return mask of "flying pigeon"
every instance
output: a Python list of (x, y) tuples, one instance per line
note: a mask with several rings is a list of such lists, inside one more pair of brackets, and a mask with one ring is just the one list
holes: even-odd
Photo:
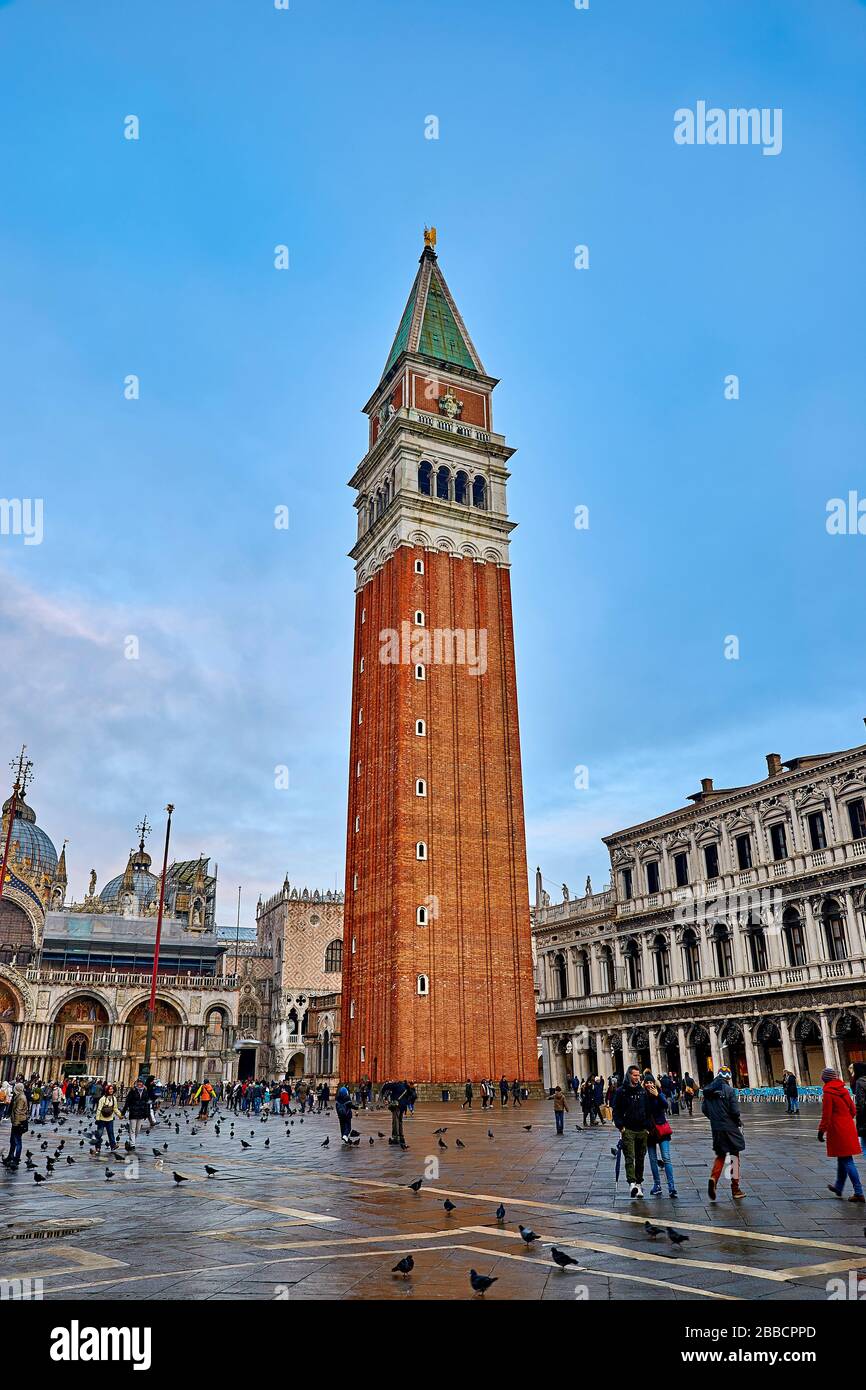
[(470, 1281), (473, 1291), (482, 1295), (489, 1289), (494, 1282), (497, 1282), (497, 1278), (478, 1274), (474, 1269), (470, 1269)]

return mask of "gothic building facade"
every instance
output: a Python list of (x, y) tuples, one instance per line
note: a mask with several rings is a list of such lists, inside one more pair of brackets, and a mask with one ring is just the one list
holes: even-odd
[(496, 379), (487, 375), (440, 269), (431, 232), (380, 381), (364, 409), (369, 421), (367, 452), (351, 480), (357, 513), (355, 626), (351, 725), (342, 1014), (344, 1074), (379, 1081), (402, 1075), (426, 1086), (503, 1073), (523, 1078), (536, 1072), (522, 787), (509, 569), (508, 463), (514, 451), (493, 428), (492, 400)]
[(569, 1075), (618, 1074), (633, 1060), (658, 1072), (670, 1069), (704, 1080), (722, 1063), (730, 1065), (739, 1086), (760, 1087), (778, 1082), (784, 1069), (815, 1085), (825, 1065), (843, 1068), (851, 1061), (866, 1060), (866, 744), (836, 753), (798, 757), (784, 763), (776, 753), (767, 756), (767, 776), (745, 787), (717, 788), (706, 778), (687, 806), (604, 838), (611, 861), (611, 883), (603, 892), (551, 905), (537, 887), (533, 924), (538, 960), (538, 1020), (546, 1084), (562, 1083)]

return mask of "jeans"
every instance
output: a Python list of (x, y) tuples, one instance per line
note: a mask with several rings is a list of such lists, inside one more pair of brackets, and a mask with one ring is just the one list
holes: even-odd
[(841, 1195), (846, 1179), (850, 1178), (855, 1195), (863, 1196), (863, 1188), (853, 1156), (837, 1157), (837, 1171), (836, 1190)]
[(665, 1172), (669, 1193), (675, 1192), (676, 1187), (670, 1155), (670, 1139), (666, 1138), (659, 1141), (657, 1145), (648, 1145), (648, 1154), (653, 1177), (654, 1188), (660, 1188), (660, 1173), (657, 1152), (657, 1147), (660, 1151), (662, 1162)]
[(555, 1118), (556, 1133), (559, 1135), (563, 1134), (564, 1130), (564, 1110), (557, 1110), (554, 1112)]
[(621, 1134), (623, 1153), (625, 1157), (627, 1178), (629, 1182), (639, 1184), (643, 1182), (645, 1156), (647, 1152), (648, 1138), (646, 1131), (634, 1131), (624, 1128)]
[(20, 1126), (13, 1126), (11, 1131), (10, 1142), (10, 1146), (8, 1158), (10, 1162), (19, 1163), (20, 1161), (22, 1149), (22, 1139), (24, 1131)]
[(116, 1144), (114, 1132), (114, 1125), (113, 1121), (104, 1121), (96, 1120), (96, 1135), (94, 1143), (94, 1147), (99, 1153), (102, 1143), (103, 1131), (107, 1132), (106, 1133), (110, 1149), (114, 1151)]

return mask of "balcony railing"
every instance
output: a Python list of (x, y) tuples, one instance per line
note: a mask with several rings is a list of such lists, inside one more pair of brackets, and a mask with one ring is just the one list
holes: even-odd
[[(59, 969), (48, 966), (37, 968), (26, 968), (23, 973), (30, 983), (57, 984), (87, 984), (105, 987), (129, 986), (134, 987), (150, 986), (151, 972), (84, 971)], [(187, 974), (164, 974), (159, 972), (157, 976), (157, 987), (179, 989), (215, 989), (230, 992), (238, 987), (239, 976), (211, 976)]]
[(769, 991), (796, 989), (804, 984), (819, 984), (840, 979), (863, 979), (866, 975), (866, 958), (861, 956), (840, 961), (820, 961), (797, 967), (772, 967), (763, 972), (726, 976), (711, 976), (697, 981), (678, 981), (665, 985), (654, 984), (640, 988), (561, 999), (542, 999), (537, 1002), (537, 1015), (543, 1017), (592, 1012), (625, 1006), (632, 1007), (662, 1003), (675, 1003), (686, 1000)]

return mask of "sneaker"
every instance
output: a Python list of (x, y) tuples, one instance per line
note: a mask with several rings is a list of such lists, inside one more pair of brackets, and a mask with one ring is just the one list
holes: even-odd
[(636, 1198), (639, 1194), (640, 1190), (639, 1185), (635, 1183), (632, 1183), (630, 1189), (630, 1195), (632, 1199)]
[(669, 1190), (669, 1198), (674, 1199), (678, 1198), (678, 1193), (676, 1189)]
[(640, 1182), (636, 1186), (636, 1191), (635, 1195), (640, 1198), (643, 1198), (644, 1194)]
[(661, 1195), (662, 1190), (660, 1186), (654, 1186), (650, 1191), (649, 1195), (654, 1197)]

